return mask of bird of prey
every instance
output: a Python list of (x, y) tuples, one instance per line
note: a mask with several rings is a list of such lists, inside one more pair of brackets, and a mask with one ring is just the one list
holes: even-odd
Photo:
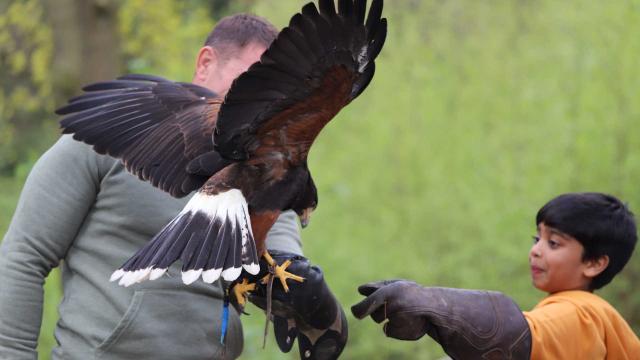
[[(235, 80), (224, 99), (203, 87), (146, 75), (127, 75), (112, 81), (100, 82), (83, 87), (85, 92), (56, 111), (63, 116), (60, 123), (64, 133), (73, 133), (74, 138), (92, 145), (96, 152), (120, 158), (129, 172), (176, 197), (182, 197), (196, 191), (183, 210), (142, 248), (112, 274), (111, 280), (125, 286), (162, 276), (174, 261), (182, 260), (182, 282), (189, 284), (201, 277), (208, 284), (222, 277), (226, 281), (236, 280), (244, 269), (251, 274), (259, 273), (258, 255), (264, 255), (270, 265), (275, 265), (265, 249), (265, 236), (282, 211), (294, 209), (304, 227), (317, 204), (317, 191), (307, 165), (307, 155), (314, 140), (328, 122), (367, 87), (374, 74), (375, 60), (386, 38), (387, 20), (381, 17), (383, 0), (373, 0), (365, 21), (366, 0), (339, 0), (336, 8), (333, 0), (319, 0), (318, 8), (312, 3), (307, 4), (290, 21), (259, 59)], [(278, 276), (286, 290), (286, 278), (302, 281), (284, 270), (284, 265)]]

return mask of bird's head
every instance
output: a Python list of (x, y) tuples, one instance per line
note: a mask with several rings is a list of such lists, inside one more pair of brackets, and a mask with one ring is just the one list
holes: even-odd
[(299, 215), (300, 223), (302, 228), (306, 228), (308, 225), (310, 221), (311, 214), (314, 210), (316, 208), (312, 207), (307, 208), (303, 209), (301, 214), (297, 214)]
[(317, 189), (310, 174), (306, 170), (307, 178), (294, 204), (292, 207), (299, 217), (302, 228), (304, 228), (309, 224), (310, 220), (311, 214), (315, 209), (317, 207), (318, 201)]

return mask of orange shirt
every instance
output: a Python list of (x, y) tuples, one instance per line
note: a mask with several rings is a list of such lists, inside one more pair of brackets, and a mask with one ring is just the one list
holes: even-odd
[(620, 314), (606, 301), (593, 293), (582, 291), (564, 291), (550, 295), (537, 304), (533, 310), (523, 313), (529, 324), (532, 336), (532, 348), (531, 359), (582, 359), (640, 359), (640, 341)]

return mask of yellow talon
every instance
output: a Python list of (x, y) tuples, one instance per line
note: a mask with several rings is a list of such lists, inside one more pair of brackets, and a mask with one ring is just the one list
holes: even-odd
[(287, 272), (286, 270), (291, 263), (291, 260), (286, 260), (282, 265), (278, 265), (273, 259), (266, 251), (263, 256), (264, 256), (269, 265), (273, 267), (273, 274), (268, 274), (261, 279), (262, 283), (267, 284), (271, 276), (278, 277), (285, 291), (285, 292), (289, 292), (289, 288), (286, 282), (287, 279), (291, 279), (300, 282), (304, 282), (305, 279), (303, 277)]
[(237, 283), (234, 287), (233, 292), (238, 304), (243, 307), (246, 303), (248, 297), (248, 293), (255, 290), (257, 284), (253, 283), (248, 283), (248, 279), (244, 278), (241, 283)]

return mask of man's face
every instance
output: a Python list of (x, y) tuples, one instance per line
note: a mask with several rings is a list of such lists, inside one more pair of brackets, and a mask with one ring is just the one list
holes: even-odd
[(567, 290), (587, 290), (592, 278), (586, 276), (587, 270), (587, 262), (583, 262), (582, 257), (584, 249), (581, 243), (571, 236), (540, 222), (535, 240), (529, 254), (529, 260), (533, 285), (540, 290), (550, 293)]
[(251, 65), (259, 60), (266, 47), (255, 43), (251, 43), (237, 50), (235, 54), (217, 54), (217, 60), (214, 66), (209, 73), (202, 85), (222, 96), (226, 95), (234, 79), (247, 70)]

